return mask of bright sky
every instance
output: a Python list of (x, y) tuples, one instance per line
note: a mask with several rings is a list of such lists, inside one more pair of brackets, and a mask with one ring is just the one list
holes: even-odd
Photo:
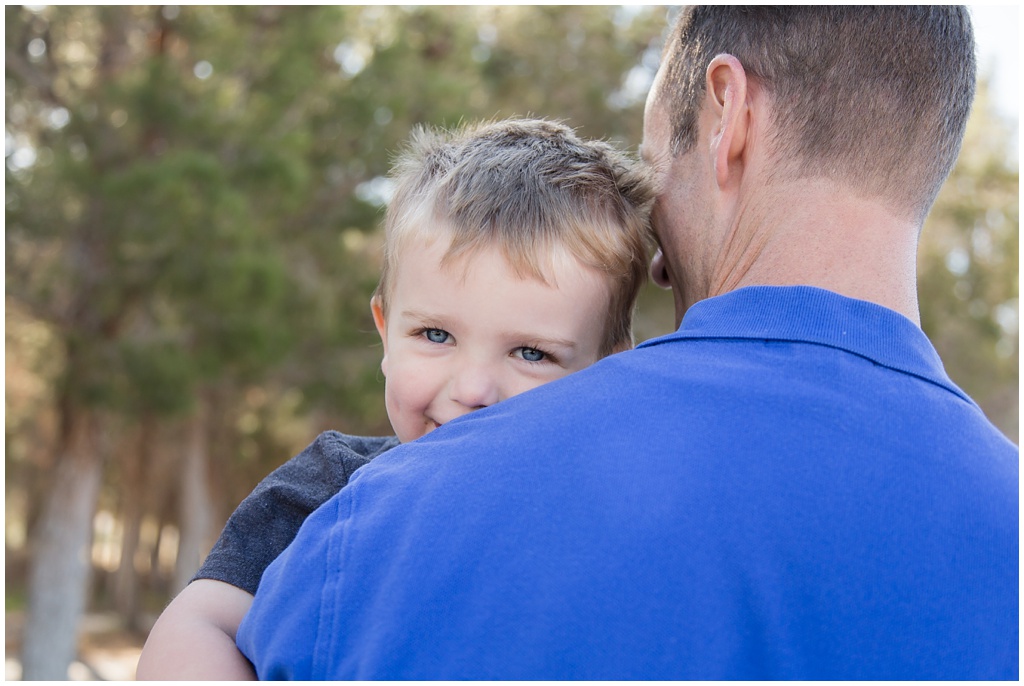
[(975, 30), (979, 61), (979, 70), (981, 74), (992, 73), (996, 104), (1002, 114), (1019, 123), (1019, 93), (1020, 71), (1019, 41), (1020, 35), (1020, 13), (1017, 5), (969, 5)]

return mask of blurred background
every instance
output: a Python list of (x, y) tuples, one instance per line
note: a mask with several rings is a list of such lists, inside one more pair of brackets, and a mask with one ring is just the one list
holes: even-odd
[[(633, 151), (640, 142), (643, 102), (658, 61), (668, 9), (644, 7), (25, 7), (5, 7), (5, 345), (5, 589), (7, 678), (132, 678), (139, 645), (158, 612), (194, 573), (232, 510), (261, 478), (328, 428), (356, 434), (391, 434), (383, 404), (380, 352), (368, 306), (379, 266), (379, 221), (391, 189), (385, 177), (391, 156), (415, 123), (447, 125), (483, 118), (536, 115), (565, 119), (587, 137), (604, 138)], [(980, 30), (984, 21), (1016, 46), (1017, 9), (1005, 15), (977, 11), (983, 76), (963, 152), (926, 225), (920, 253), (922, 323), (952, 375), (1011, 440), (1018, 441), (1018, 175), (1016, 90), (1007, 101)], [(673, 319), (669, 296), (651, 287), (641, 298), (637, 340), (669, 332)]]

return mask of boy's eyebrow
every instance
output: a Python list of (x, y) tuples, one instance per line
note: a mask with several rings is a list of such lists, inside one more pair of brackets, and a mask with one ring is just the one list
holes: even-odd
[(399, 315), (403, 318), (413, 319), (425, 323), (437, 323), (437, 320), (443, 318), (439, 315), (424, 311), (407, 309), (402, 311)]
[(560, 347), (568, 349), (575, 349), (578, 345), (576, 341), (558, 338), (551, 338), (533, 333), (506, 332), (504, 335), (509, 339), (522, 341), (538, 345)]
[(427, 314), (414, 310), (404, 310), (400, 313), (402, 317), (419, 318), (427, 318)]

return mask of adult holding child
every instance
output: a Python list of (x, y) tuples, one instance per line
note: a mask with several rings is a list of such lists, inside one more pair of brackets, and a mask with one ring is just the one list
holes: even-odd
[(513, 119), (462, 126), (449, 132), (417, 128), (391, 170), (396, 191), (384, 216), (383, 270), (370, 306), (382, 343), (386, 407), (395, 437), (364, 437), (324, 431), (304, 451), (267, 476), (233, 513), (195, 578), (165, 609), (150, 632), (137, 669), (139, 679), (239, 680), (256, 676), (235, 644), (236, 633), (268, 566), (289, 545), (308, 515), (339, 491), (357, 471), (399, 443), (413, 441), (456, 418), (573, 373), (610, 354), (633, 347), (632, 324), (636, 300), (647, 273), (650, 238), (649, 215), (654, 196), (649, 169), (605, 142), (583, 140), (564, 124), (538, 119)]
[(1018, 662), (1018, 452), (949, 379), (917, 323), (916, 244), (924, 217), (957, 155), (975, 87), (974, 46), (967, 12), (957, 7), (701, 7), (686, 10), (675, 27), (647, 104), (643, 150), (662, 186), (652, 219), (663, 250), (653, 263), (655, 278), (674, 288), (680, 331), (446, 425), (377, 459), (309, 519), (291, 547), (268, 569), (238, 642), (263, 678), (766, 679), (1017, 679)]

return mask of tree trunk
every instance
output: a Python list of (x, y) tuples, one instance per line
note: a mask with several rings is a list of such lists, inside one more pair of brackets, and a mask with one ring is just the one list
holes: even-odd
[(156, 432), (152, 449), (151, 462), (148, 466), (147, 484), (146, 515), (154, 518), (157, 529), (155, 539), (150, 544), (150, 571), (143, 584), (150, 591), (164, 596), (169, 600), (171, 596), (171, 583), (173, 575), (173, 565), (169, 573), (165, 573), (160, 559), (160, 549), (168, 528), (173, 525), (177, 529), (179, 505), (180, 478), (182, 447), (179, 426), (163, 422)]
[(29, 574), (28, 605), (22, 648), (23, 680), (66, 680), (68, 667), (76, 656), (78, 625), (86, 606), (91, 559), (89, 554), (93, 522), (101, 480), (104, 457), (94, 416), (83, 408), (69, 407), (66, 432), (50, 489), (33, 539), (34, 547)]
[(188, 423), (183, 465), (181, 471), (180, 511), (179, 515), (180, 533), (173, 588), (175, 595), (185, 587), (199, 567), (208, 550), (213, 517), (213, 508), (208, 487), (208, 440), (207, 421), (208, 409), (204, 398), (199, 400), (195, 413)]
[(115, 608), (127, 629), (134, 631), (140, 628), (139, 584), (135, 561), (139, 546), (139, 540), (143, 515), (143, 498), (146, 493), (146, 468), (152, 454), (155, 419), (145, 416), (141, 421), (136, 449), (124, 451), (121, 457), (122, 468), (121, 475), (122, 504), (120, 513), (123, 524), (123, 533), (119, 565), (114, 577), (113, 596)]

